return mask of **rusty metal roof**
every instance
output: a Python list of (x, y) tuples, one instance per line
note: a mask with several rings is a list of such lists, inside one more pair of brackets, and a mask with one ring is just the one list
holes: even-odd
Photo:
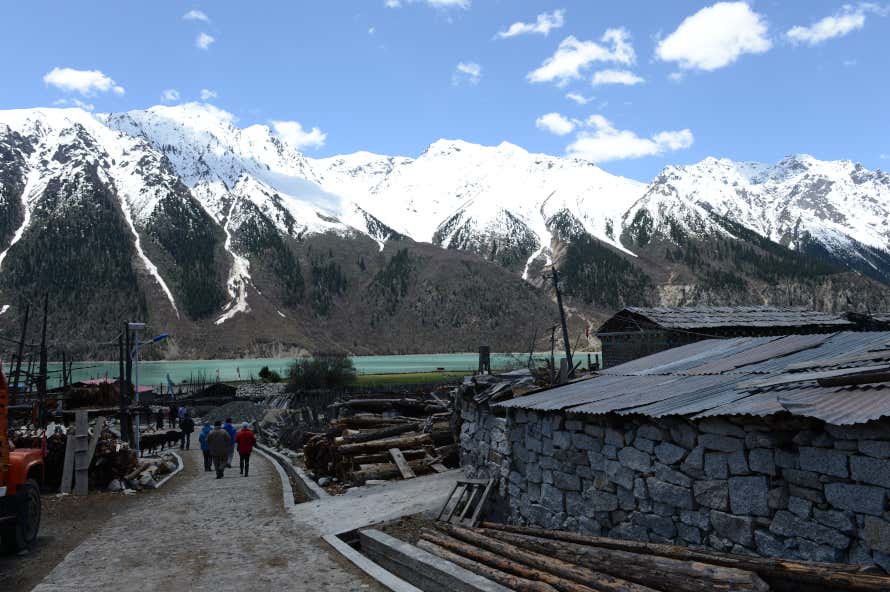
[(626, 313), (642, 316), (659, 326), (666, 328), (685, 329), (689, 330), (722, 327), (802, 327), (809, 326), (846, 328), (854, 326), (854, 323), (836, 314), (828, 313), (793, 307), (786, 308), (763, 306), (732, 306), (718, 307), (702, 306), (700, 307), (628, 307), (619, 312), (616, 316)]
[[(819, 378), (852, 376), (870, 368), (890, 369), (866, 353), (885, 349), (890, 337), (888, 332), (842, 332), (830, 334), (707, 340), (664, 351), (605, 370), (597, 377), (500, 403), (501, 407), (594, 414), (638, 414), (655, 417), (676, 415), (697, 418), (725, 415), (765, 416), (783, 412), (820, 419), (835, 424), (860, 423), (890, 415), (890, 381), (870, 384), (821, 387), (818, 382)], [(862, 360), (850, 360), (858, 355)]]

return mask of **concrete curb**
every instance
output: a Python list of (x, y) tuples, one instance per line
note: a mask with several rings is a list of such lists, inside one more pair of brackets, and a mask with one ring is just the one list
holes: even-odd
[(390, 572), (353, 548), (336, 535), (331, 534), (321, 537), (336, 551), (376, 581), (393, 592), (423, 592), (421, 590)]
[(256, 448), (258, 453), (271, 463), (275, 468), (280, 478), (282, 488), (283, 502), (286, 508), (294, 505), (294, 495), (289, 476), (278, 461), (257, 445)]
[(291, 472), (298, 482), (302, 484), (301, 491), (305, 496), (311, 500), (323, 499), (331, 496), (329, 493), (319, 486), (299, 467), (294, 466), (288, 458), (280, 453), (263, 445), (257, 444), (256, 447), (268, 455), (273, 457), (283, 464), (286, 471)]
[(177, 453), (173, 451), (169, 451), (177, 460), (178, 464), (177, 468), (157, 483), (154, 489), (158, 489), (162, 486), (173, 477), (184, 469), (184, 462), (182, 458)]

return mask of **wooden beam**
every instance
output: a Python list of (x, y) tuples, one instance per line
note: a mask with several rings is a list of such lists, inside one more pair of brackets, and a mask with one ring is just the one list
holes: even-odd
[(414, 472), (403, 455), (400, 449), (396, 448), (390, 448), (388, 451), (404, 479), (411, 479), (416, 476)]

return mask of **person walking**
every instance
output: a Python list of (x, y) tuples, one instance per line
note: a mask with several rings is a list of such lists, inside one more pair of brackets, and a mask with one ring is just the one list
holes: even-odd
[(214, 429), (207, 434), (206, 440), (216, 473), (216, 478), (221, 480), (224, 476), (224, 470), (226, 467), (226, 461), (231, 442), (229, 434), (222, 426), (222, 422), (217, 420), (214, 424)]
[(169, 416), (168, 414), (169, 424), (170, 428), (175, 428), (178, 416), (176, 406), (172, 403), (169, 408)]
[(211, 471), (212, 459), (206, 439), (212, 428), (211, 422), (205, 422), (205, 423), (199, 435), (199, 443), (202, 451), (204, 463), (204, 468), (205, 472)]
[(184, 418), (180, 420), (181, 439), (180, 446), (180, 450), (190, 450), (190, 444), (191, 436), (195, 428), (195, 423), (188, 413), (187, 413)]
[(232, 468), (232, 461), (234, 456), (236, 429), (232, 423), (232, 418), (226, 418), (223, 428), (229, 434), (230, 440), (230, 447), (227, 454), (227, 462), (226, 464), (227, 468)]
[(253, 432), (249, 428), (248, 422), (241, 423), (241, 430), (236, 433), (235, 441), (239, 455), (240, 472), (244, 477), (248, 477), (250, 456), (256, 442), (256, 438)]

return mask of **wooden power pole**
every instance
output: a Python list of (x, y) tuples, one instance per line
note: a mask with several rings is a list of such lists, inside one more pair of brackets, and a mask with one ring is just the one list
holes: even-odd
[(570, 377), (574, 374), (574, 365), (572, 359), (571, 349), (567, 324), (559, 283), (558, 269), (552, 265), (552, 276), (560, 317), (563, 338), (565, 350), (565, 355), (568, 371), (567, 376)]
[(26, 338), (30, 309), (30, 303), (27, 302), (24, 316), (21, 337), (18, 345), (15, 370), (14, 370), (12, 383), (10, 387), (11, 398), (13, 403), (15, 402), (15, 397), (18, 393), (18, 387), (20, 378), (23, 352)]

